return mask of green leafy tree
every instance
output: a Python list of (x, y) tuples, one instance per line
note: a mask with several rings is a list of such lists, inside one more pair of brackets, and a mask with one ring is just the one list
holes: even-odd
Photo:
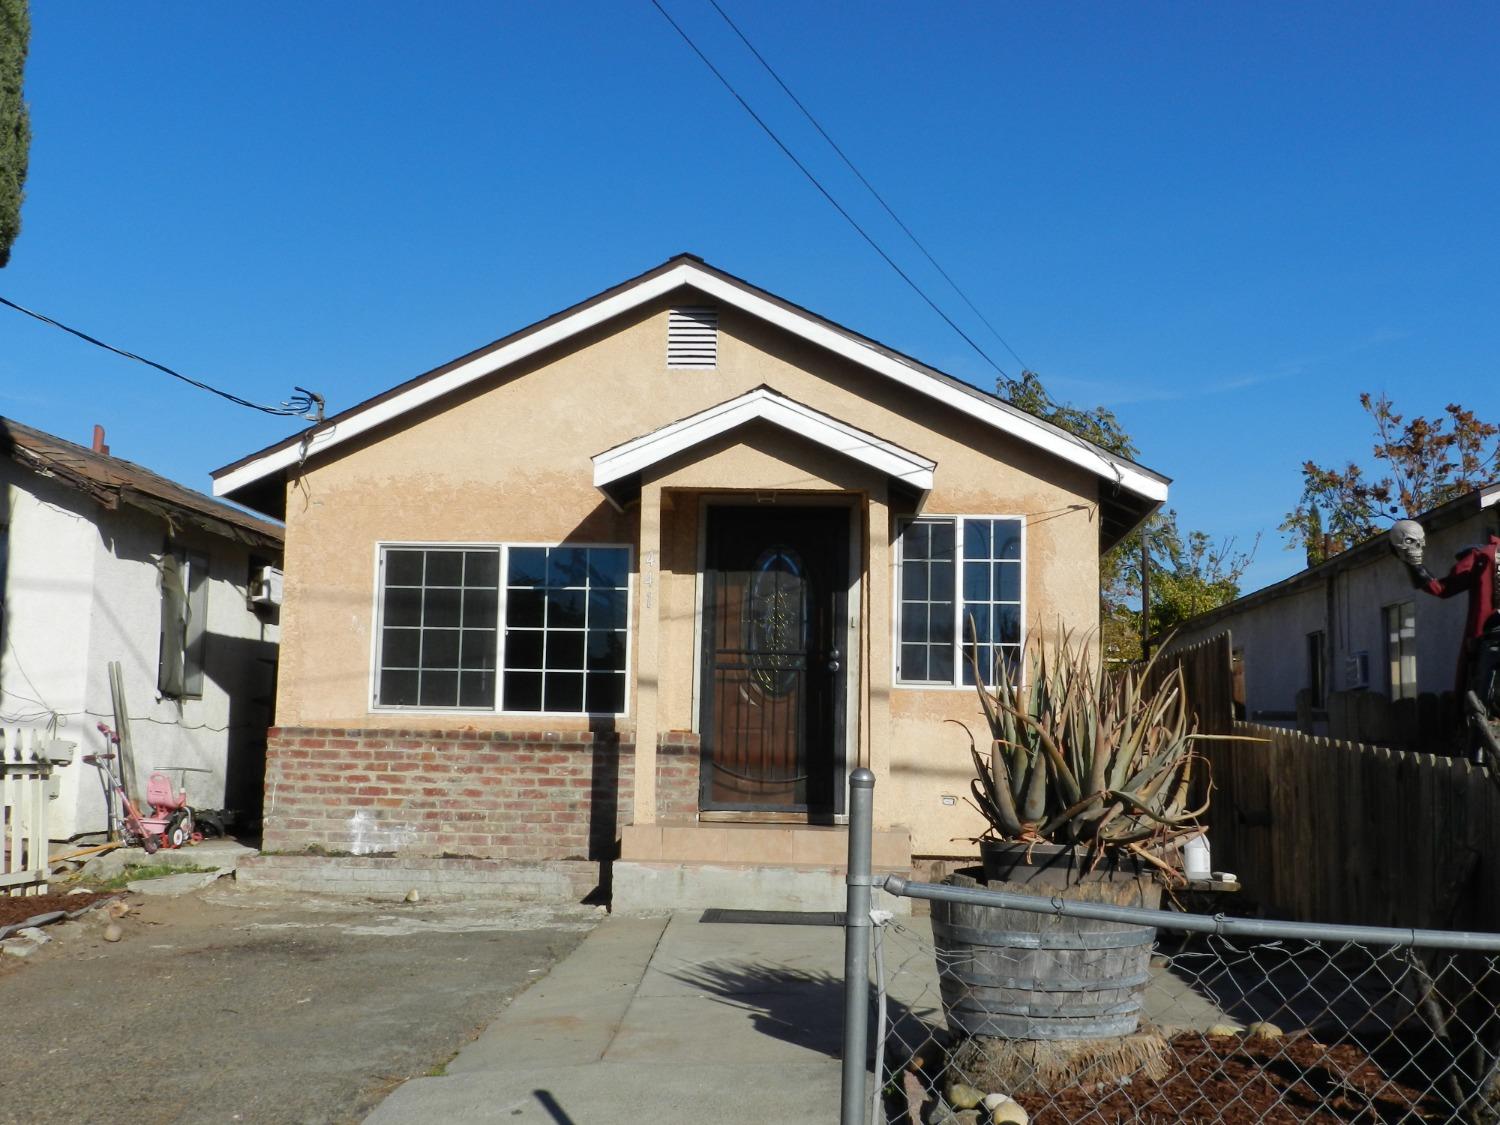
[(1328, 468), (1309, 460), (1302, 465), (1303, 493), (1297, 506), (1279, 528), (1288, 534), (1290, 548), (1304, 548), (1309, 566), (1383, 532), (1393, 519), (1418, 515), (1500, 477), (1500, 426), (1480, 420), (1473, 412), (1450, 402), (1435, 419), (1418, 415), (1408, 420), (1383, 392), (1379, 397), (1361, 393), (1359, 402), (1374, 423), (1376, 439), (1371, 450), (1376, 464), (1370, 471), (1350, 460), (1341, 468)]
[(30, 134), (29, 115), (22, 96), (24, 66), (28, 48), (30, 27), (27, 0), (0, 0), (0, 268), (8, 264), (11, 248), (20, 230), (20, 212), (29, 158)]
[[(1237, 598), (1240, 579), (1253, 558), (1258, 541), (1246, 552), (1236, 552), (1233, 538), (1216, 545), (1204, 531), (1180, 532), (1176, 511), (1166, 510), (1155, 513), (1147, 522), (1100, 558), (1101, 640), (1106, 658), (1119, 661), (1137, 661), (1142, 655), (1140, 614), (1142, 558), (1149, 558), (1151, 585), (1150, 636), (1161, 636), (1190, 617)], [(1053, 401), (1037, 373), (1025, 370), (1017, 380), (1002, 376), (996, 391), (1015, 406), (1119, 456), (1134, 459), (1138, 449), (1114, 413), (1101, 405), (1090, 410)], [(1150, 548), (1143, 553), (1143, 540)]]

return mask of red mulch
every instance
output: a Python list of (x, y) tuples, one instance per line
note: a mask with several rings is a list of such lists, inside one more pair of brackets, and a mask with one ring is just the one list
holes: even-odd
[(35, 916), (60, 911), (75, 912), (100, 899), (111, 897), (110, 895), (91, 892), (72, 894), (54, 892), (41, 895), (0, 895), (0, 927), (24, 921)]
[[(1075, 1088), (1044, 1097), (1019, 1097), (1037, 1125), (1069, 1125), (1076, 1122), (1140, 1122), (1157, 1123), (1190, 1122), (1265, 1123), (1446, 1120), (1452, 1116), (1438, 1095), (1392, 1080), (1370, 1054), (1352, 1044), (1325, 1045), (1300, 1034), (1279, 1040), (1193, 1035), (1178, 1036), (1170, 1042), (1169, 1075), (1158, 1082), (1139, 1077), (1125, 1085), (1089, 1091)], [(1414, 1079), (1425, 1084), (1420, 1071), (1410, 1067)]]

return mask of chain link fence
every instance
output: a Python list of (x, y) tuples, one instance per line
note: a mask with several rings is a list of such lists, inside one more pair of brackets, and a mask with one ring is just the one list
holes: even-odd
[[(977, 868), (935, 884), (873, 874), (869, 863), (873, 774), (862, 768), (851, 774), (841, 1125), (981, 1125), (1089, 1123), (1500, 1122), (1500, 934), (1289, 923), (1122, 906), (1109, 902), (1020, 894), (988, 886)], [(898, 912), (899, 898), (926, 901), (931, 914)]]
[[(890, 879), (887, 887), (933, 900), (931, 917), (894, 917), (876, 895), (872, 936), (874, 1121), (915, 1125), (1004, 1122), (1256, 1122), (1499, 1121), (1500, 937), (1255, 922), (1006, 894), (981, 907), (986, 892)], [(965, 894), (960, 910), (944, 896)]]

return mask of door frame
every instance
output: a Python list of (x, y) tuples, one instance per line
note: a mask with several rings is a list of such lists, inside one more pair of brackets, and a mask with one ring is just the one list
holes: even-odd
[[(701, 728), (704, 654), (704, 604), (706, 585), (708, 511), (712, 507), (740, 507), (760, 504), (802, 508), (825, 507), (846, 509), (848, 517), (848, 545), (844, 672), (845, 692), (842, 707), (837, 709), (835, 741), (839, 748), (832, 824), (847, 824), (848, 776), (859, 763), (860, 732), (865, 719), (860, 703), (865, 653), (863, 646), (864, 545), (867, 526), (867, 505), (862, 494), (842, 492), (751, 491), (739, 492), (699, 493), (697, 508), (695, 587), (693, 632), (691, 714), (692, 731), (702, 739)], [(701, 786), (699, 821), (828, 823), (827, 814), (813, 814), (701, 809)]]

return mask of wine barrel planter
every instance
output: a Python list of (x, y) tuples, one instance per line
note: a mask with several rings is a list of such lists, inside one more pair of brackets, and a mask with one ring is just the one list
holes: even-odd
[[(958, 1036), (1034, 1040), (1098, 1040), (1131, 1035), (1137, 1028), (1155, 934), (1155, 928), (993, 907), (933, 901), (931, 919), (945, 1013), (951, 1030)], [(954, 885), (1156, 909), (1161, 890), (1145, 866), (1121, 860), (1085, 871), (1083, 857), (1071, 848), (1039, 844), (1030, 848), (985, 841), (981, 851), (985, 866), (955, 873), (946, 880)]]

